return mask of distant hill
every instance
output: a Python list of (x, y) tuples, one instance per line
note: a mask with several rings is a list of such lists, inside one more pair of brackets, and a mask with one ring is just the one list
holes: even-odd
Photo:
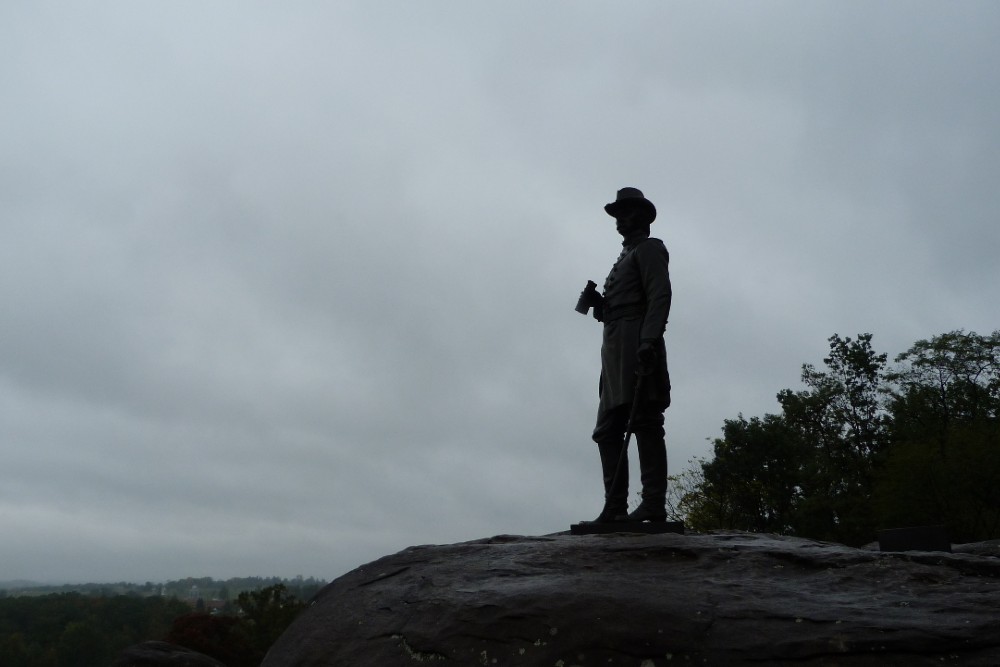
[(48, 584), (24, 580), (15, 580), (0, 582), (0, 596), (34, 596), (67, 593), (78, 593), (86, 595), (108, 597), (118, 595), (125, 595), (141, 597), (160, 596), (182, 599), (227, 600), (235, 599), (240, 592), (257, 590), (282, 583), (290, 593), (299, 599), (307, 600), (329, 582), (311, 577), (306, 578), (299, 576), (290, 579), (278, 577), (235, 577), (224, 580), (216, 580), (210, 577), (193, 577), (163, 582), (129, 583), (131, 582), (67, 584)]
[(47, 585), (40, 582), (25, 580), (12, 580), (8, 581), (0, 581), (0, 590), (11, 590), (33, 588)]

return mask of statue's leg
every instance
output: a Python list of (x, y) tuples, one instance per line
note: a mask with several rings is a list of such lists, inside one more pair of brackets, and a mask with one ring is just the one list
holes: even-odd
[(623, 442), (598, 443), (601, 461), (605, 495), (605, 503), (601, 513), (595, 521), (603, 522), (622, 520), (627, 513), (627, 497), (629, 482), (629, 470), (628, 461)]
[(637, 414), (636, 437), (640, 465), (642, 489), (642, 500), (639, 507), (628, 515), (628, 521), (664, 521), (666, 517), (667, 459), (662, 412), (643, 412), (641, 420)]
[(599, 412), (597, 425), (593, 438), (597, 443), (601, 462), (605, 501), (603, 509), (594, 522), (601, 523), (623, 520), (627, 512), (627, 498), (629, 482), (629, 475), (627, 453), (624, 449), (624, 432), (627, 425), (627, 406), (624, 411), (619, 408)]

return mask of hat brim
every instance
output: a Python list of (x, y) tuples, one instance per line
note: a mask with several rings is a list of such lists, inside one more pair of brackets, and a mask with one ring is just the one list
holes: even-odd
[(646, 212), (647, 222), (652, 223), (656, 217), (656, 209), (652, 202), (644, 198), (634, 198), (632, 199), (623, 199), (607, 204), (604, 208), (607, 213), (614, 217), (616, 213), (631, 208), (638, 208), (642, 209)]

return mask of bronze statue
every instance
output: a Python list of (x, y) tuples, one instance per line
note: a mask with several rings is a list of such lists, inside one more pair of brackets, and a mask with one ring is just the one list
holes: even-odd
[[(662, 521), (666, 519), (667, 462), (664, 435), (664, 412), (670, 403), (670, 384), (663, 336), (670, 308), (672, 295), (668, 269), (669, 254), (661, 240), (649, 237), (651, 224), (656, 218), (656, 208), (637, 188), (627, 187), (619, 190), (615, 201), (605, 206), (605, 211), (615, 218), (617, 231), (623, 238), (622, 251), (607, 277), (601, 295), (591, 280), (580, 296), (577, 311), (585, 314), (592, 307), (594, 318), (603, 323), (602, 366), (599, 387), (600, 402), (593, 438), (599, 448), (605, 492), (604, 508), (593, 523)], [(628, 478), (627, 443), (632, 432), (636, 438), (641, 471), (642, 501), (633, 512), (627, 514)]]

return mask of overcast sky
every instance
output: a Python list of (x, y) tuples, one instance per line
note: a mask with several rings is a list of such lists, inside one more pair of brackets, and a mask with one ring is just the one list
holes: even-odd
[(9, 0), (0, 8), (0, 580), (156, 581), (187, 576), (334, 576), (410, 545), (561, 531), (600, 512), (602, 496), (597, 450), (590, 438), (597, 406), (600, 326), (572, 309), (587, 279), (602, 283), (621, 247), (605, 205), (623, 185), (640, 187), (660, 211), (652, 230), (670, 249), (674, 302), (666, 337), (674, 392), (666, 423), (671, 472), (709, 453), (725, 419), (778, 411), (775, 393), (798, 386), (801, 363), (822, 364), (829, 336), (872, 332), (876, 349), (894, 356), (918, 340), (958, 328), (987, 333), (997, 329), (1000, 231), (1000, 4), (993, 2), (396, 2), (104, 1), (79, 3)]

